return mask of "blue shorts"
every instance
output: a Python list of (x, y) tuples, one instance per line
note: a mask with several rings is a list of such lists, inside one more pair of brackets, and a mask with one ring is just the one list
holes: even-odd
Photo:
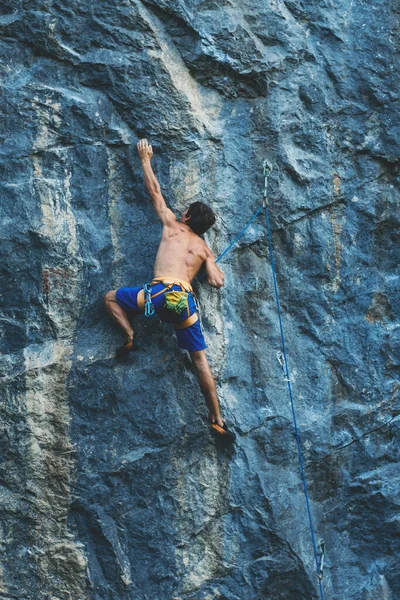
[[(203, 350), (207, 348), (201, 326), (200, 319), (189, 327), (184, 329), (175, 329), (178, 342), (178, 347), (190, 351), (194, 351)], [(188, 309), (186, 309), (179, 315), (165, 307), (165, 302), (164, 293), (160, 294), (152, 299), (153, 305), (157, 314), (163, 322), (175, 323), (185, 320), (197, 311), (193, 294), (188, 292)], [(143, 289), (143, 286), (128, 288), (121, 288), (116, 291), (116, 301), (125, 311), (139, 313), (143, 312), (139, 308), (137, 300), (138, 293)], [(158, 283), (151, 286), (153, 295), (167, 287), (162, 283)], [(169, 291), (181, 291), (181, 287), (177, 285), (173, 285)]]

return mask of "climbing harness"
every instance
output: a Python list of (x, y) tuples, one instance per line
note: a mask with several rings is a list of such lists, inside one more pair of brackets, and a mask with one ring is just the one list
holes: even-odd
[[(142, 290), (139, 291), (137, 298), (138, 307), (140, 311), (143, 311), (145, 316), (151, 316), (155, 314), (155, 309), (151, 299), (165, 293), (165, 307), (179, 315), (186, 309), (187, 311), (187, 319), (178, 322), (174, 322), (175, 329), (185, 329), (196, 323), (199, 318), (198, 310), (199, 311), (197, 299), (190, 283), (181, 280), (177, 280), (166, 277), (156, 277), (149, 283), (145, 283)], [(190, 315), (188, 299), (189, 293), (193, 296), (196, 308), (196, 312)], [(161, 283), (165, 285), (163, 289), (152, 295), (152, 286), (156, 285)], [(174, 285), (180, 287), (181, 291), (171, 289)]]
[(293, 397), (285, 343), (280, 303), (276, 275), (271, 232), (268, 211), (268, 178), (272, 170), (272, 166), (266, 160), (263, 165), (264, 182), (263, 201), (262, 205), (256, 212), (242, 230), (233, 241), (218, 257), (215, 262), (219, 262), (229, 251), (242, 236), (251, 224), (261, 212), (265, 209), (269, 251), (278, 315), (282, 350), (277, 355), (278, 362), (282, 368), (284, 374), (284, 378), (287, 383), (296, 438), (301, 473), (311, 535), (315, 562), (321, 600), (324, 600), (324, 594), (322, 585), (323, 573), (322, 571), (325, 553), (325, 542), (320, 543), (319, 547), (321, 558), (319, 558), (315, 535), (308, 493), (303, 459)]

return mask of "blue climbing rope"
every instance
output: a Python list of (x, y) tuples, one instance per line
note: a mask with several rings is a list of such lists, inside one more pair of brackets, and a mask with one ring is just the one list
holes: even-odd
[(261, 206), (252, 217), (241, 231), (233, 241), (228, 246), (217, 258), (215, 261), (215, 263), (219, 262), (229, 251), (242, 236), (256, 218), (264, 208), (264, 206)]
[(284, 371), (289, 393), (296, 438), (300, 466), (304, 492), (308, 515), (315, 560), (317, 576), (319, 581), (321, 600), (324, 600), (324, 596), (322, 584), (322, 572), (320, 568), (312, 518), (306, 480), (302, 453), (294, 403), (286, 351), (280, 303), (275, 268), (271, 234), (268, 211), (268, 207), (266, 205), (266, 223), (268, 235), (269, 251), (277, 306), (284, 363)]
[[(267, 202), (267, 196), (268, 176), (272, 168), (266, 161), (264, 167), (265, 184), (263, 198), (263, 204), (257, 211), (233, 241), (218, 257), (215, 262), (219, 262), (231, 249), (261, 212), (265, 209), (266, 213), (266, 225), (268, 237), (269, 252), (278, 314), (283, 357), (285, 379), (287, 383), (290, 400), (295, 432), (304, 492), (313, 547), (321, 600), (324, 600), (324, 594), (322, 584), (323, 572), (319, 560), (309, 499), (302, 453), (292, 390), (288, 362), (287, 357), (279, 296), (273, 251), (272, 241)], [(325, 549), (322, 553), (325, 554)]]

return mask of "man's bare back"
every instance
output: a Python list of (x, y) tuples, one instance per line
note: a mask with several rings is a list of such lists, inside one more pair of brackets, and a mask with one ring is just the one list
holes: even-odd
[(190, 283), (194, 278), (211, 251), (200, 237), (192, 232), (188, 226), (178, 221), (173, 221), (163, 226), (162, 236), (155, 263), (154, 270), (154, 275), (158, 277), (162, 276), (166, 277), (170, 276)]
[(201, 267), (204, 264), (208, 282), (212, 287), (221, 288), (224, 282), (224, 276), (215, 263), (214, 255), (202, 238), (193, 232), (185, 222), (189, 221), (185, 212), (178, 222), (173, 212), (167, 209), (168, 216), (164, 216), (162, 236), (155, 263), (154, 270), (154, 276), (172, 277), (191, 283)]

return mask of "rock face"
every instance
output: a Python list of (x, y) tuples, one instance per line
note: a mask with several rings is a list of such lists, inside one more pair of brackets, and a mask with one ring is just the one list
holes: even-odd
[(170, 206), (180, 214), (192, 200), (208, 201), (220, 218), (205, 238), (217, 256), (262, 203), (264, 158), (275, 166), (269, 183), (272, 229), (287, 348), (316, 536), (326, 542), (324, 590), (328, 600), (394, 600), (400, 598), (399, 556), (398, 375), (398, 224), (399, 97), (395, 34), (399, 15), (398, 3), (339, 0), (203, 0), (41, 1), (3, 0), (0, 9), (1, 51), (1, 194), (3, 203), (2, 368), (4, 381), (1, 409), (1, 598), (31, 600), (315, 600), (319, 594), (286, 384), (278, 360), (280, 340), (263, 212), (221, 264), (227, 283), (219, 293), (203, 283), (197, 285), (212, 366), (224, 415), (235, 425), (239, 440), (233, 449), (218, 446), (208, 435), (205, 406), (187, 354), (177, 349), (173, 330), (153, 319), (136, 318), (136, 331), (142, 350), (121, 363), (113, 355), (121, 337), (105, 313), (102, 300), (107, 290), (150, 280), (161, 227), (145, 193), (136, 147), (137, 138), (147, 137), (155, 148), (154, 168)]

